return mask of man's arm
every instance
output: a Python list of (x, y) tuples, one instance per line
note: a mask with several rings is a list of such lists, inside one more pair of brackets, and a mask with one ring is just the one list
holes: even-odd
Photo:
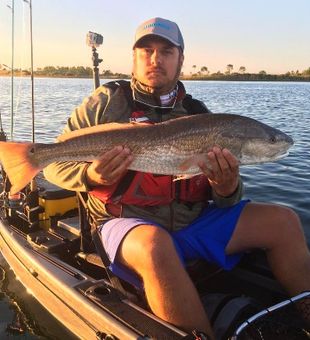
[[(91, 163), (85, 162), (56, 162), (51, 164), (44, 169), (44, 175), (49, 181), (59, 186), (69, 190), (78, 191), (88, 191), (89, 187), (86, 180), (86, 174)], [(108, 94), (103, 92), (101, 88), (99, 88), (89, 97), (84, 99), (83, 103), (73, 111), (63, 131), (65, 133), (87, 127), (97, 125), (104, 111), (109, 99)]]
[(244, 188), (242, 180), (240, 176), (239, 177), (238, 184), (236, 190), (229, 196), (225, 197), (218, 195), (214, 189), (212, 191), (212, 196), (213, 200), (218, 207), (222, 208), (231, 206), (238, 203), (242, 198), (244, 192)]

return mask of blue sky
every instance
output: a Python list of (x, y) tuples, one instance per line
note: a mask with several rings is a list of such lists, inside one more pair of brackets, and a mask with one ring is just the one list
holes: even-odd
[[(211, 72), (226, 71), (226, 64), (233, 64), (236, 71), (243, 65), (250, 72), (258, 72), (263, 69), (269, 73), (282, 73), (293, 70), (303, 70), (310, 67), (310, 0), (304, 0), (196, 0), (187, 1), (111, 0), (32, 0), (33, 8), (34, 58), (35, 68), (48, 65), (61, 66), (82, 65), (91, 67), (91, 52), (85, 41), (86, 33), (90, 30), (104, 35), (104, 42), (98, 51), (103, 60), (100, 68), (118, 72), (130, 73), (133, 36), (137, 25), (149, 18), (159, 16), (175, 21), (179, 24), (185, 40), (185, 54), (184, 73), (193, 72), (192, 65), (197, 65), (197, 69), (206, 65)], [(20, 0), (15, 0), (15, 28), (16, 50), (15, 67), (29, 68), (29, 7)], [(11, 55), (11, 11), (6, 5), (10, 5), (12, 0), (0, 0), (0, 64), (10, 64)]]

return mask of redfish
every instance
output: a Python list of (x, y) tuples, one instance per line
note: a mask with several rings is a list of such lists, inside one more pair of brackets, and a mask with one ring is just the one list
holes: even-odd
[(284, 157), (288, 154), (288, 150), (293, 144), (292, 138), (279, 130), (248, 117), (230, 114), (199, 114), (183, 117), (156, 124), (110, 123), (81, 129), (59, 136), (57, 143), (46, 144), (40, 143), (28, 143), (0, 142), (0, 161), (12, 184), (11, 193), (16, 193), (25, 187), (37, 173), (51, 163), (58, 161), (93, 161), (101, 154), (118, 145), (126, 146), (132, 151), (133, 161), (128, 169), (166, 175), (174, 175), (180, 178), (193, 176), (201, 173), (198, 164), (202, 159), (206, 160), (206, 155), (214, 145), (227, 149), (239, 160), (240, 164), (251, 164), (274, 161)]

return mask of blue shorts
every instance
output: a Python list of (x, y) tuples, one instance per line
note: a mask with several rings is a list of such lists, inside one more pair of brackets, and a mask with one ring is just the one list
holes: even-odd
[[(240, 215), (244, 207), (250, 200), (243, 200), (234, 206), (223, 208), (219, 208), (212, 204), (207, 207), (200, 216), (185, 228), (170, 233), (181, 261), (185, 264), (190, 261), (201, 259), (215, 263), (227, 270), (233, 268), (240, 260), (243, 254), (225, 255), (225, 249), (234, 231)], [(138, 218), (114, 218), (104, 223), (99, 229), (101, 234), (103, 245), (111, 262), (111, 270), (117, 275), (122, 277), (126, 276), (126, 269), (115, 262), (115, 258), (120, 244), (129, 231), (139, 225), (148, 225), (161, 226), (151, 221)]]

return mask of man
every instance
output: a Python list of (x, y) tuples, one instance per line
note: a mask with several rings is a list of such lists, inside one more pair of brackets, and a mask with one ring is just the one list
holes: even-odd
[[(228, 270), (238, 262), (244, 251), (258, 248), (265, 249), (270, 266), (275, 276), (292, 296), (310, 289), (310, 256), (299, 220), (296, 214), (288, 208), (269, 204), (254, 203), (242, 200), (242, 183), (240, 178), (237, 159), (227, 150), (214, 146), (206, 157), (206, 161), (199, 164), (202, 174), (189, 180), (173, 181), (173, 177), (128, 172), (127, 168), (134, 158), (126, 145), (117, 145), (92, 163), (78, 162), (61, 162), (50, 165), (45, 172), (46, 177), (52, 182), (68, 189), (89, 192), (89, 210), (99, 226), (103, 244), (115, 270), (119, 264), (126, 266), (139, 275), (143, 283), (149, 306), (157, 316), (188, 331), (196, 329), (213, 336), (211, 328), (197, 292), (184, 267), (185, 261), (200, 258), (215, 262)], [(178, 80), (183, 62), (184, 42), (178, 26), (173, 22), (160, 18), (155, 18), (147, 21), (138, 27), (133, 48), (133, 67), (131, 89), (123, 83), (102, 85), (74, 111), (68, 121), (65, 132), (112, 121), (123, 122), (133, 121), (147, 123), (154, 123), (194, 113), (198, 110), (207, 114), (211, 113), (204, 105), (186, 96), (184, 86)], [(208, 204), (208, 200), (213, 200), (214, 204)]]

